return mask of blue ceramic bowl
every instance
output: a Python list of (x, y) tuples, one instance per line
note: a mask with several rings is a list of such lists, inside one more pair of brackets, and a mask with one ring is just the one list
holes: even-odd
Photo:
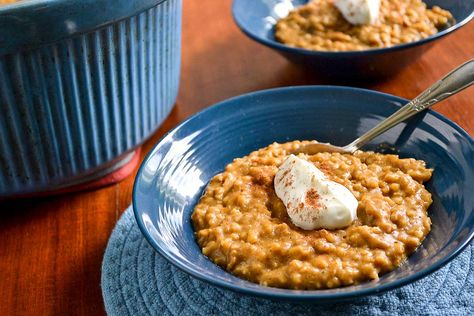
[(28, 0), (0, 7), (0, 198), (55, 190), (90, 180), (121, 166), (131, 157), (130, 153), (156, 130), (171, 110), (178, 91), (180, 61), (181, 0)]
[(274, 24), (292, 8), (305, 4), (309, 0), (234, 0), (232, 10), (233, 16), (235, 21), (242, 31), (252, 39), (275, 50), (292, 62), (325, 78), (340, 79), (376, 79), (391, 76), (418, 58), (439, 39), (456, 30), (470, 21), (474, 15), (474, 0), (459, 1), (455, 0), (424, 0), (429, 6), (438, 5), (452, 13), (455, 19), (456, 24), (434, 35), (419, 41), (387, 48), (358, 51), (340, 52), (314, 51), (287, 46), (276, 41), (274, 37)]
[[(194, 237), (190, 216), (208, 181), (235, 158), (244, 156), (273, 142), (314, 139), (339, 145), (347, 144), (398, 109), (406, 100), (393, 96), (363, 89), (325, 86), (283, 88), (252, 93), (225, 101), (196, 114), (163, 137), (145, 159), (136, 178), (133, 194), (133, 204), (137, 222), (144, 235), (154, 249), (179, 268), (200, 279), (215, 285), (247, 294), (285, 300), (310, 300), (316, 302), (345, 299), (378, 293), (407, 284), (425, 276), (440, 268), (461, 252), (474, 236), (474, 196), (471, 191), (474, 186), (474, 142), (465, 131), (444, 117), (430, 110), (422, 117), (416, 118), (414, 124), (402, 124), (380, 136), (368, 147), (373, 149), (395, 147), (401, 156), (422, 159), (435, 169), (433, 177), (427, 185), (435, 200), (429, 210), (433, 222), (432, 230), (423, 243), (404, 265), (375, 281), (337, 289), (313, 291), (290, 290), (265, 287), (237, 278), (220, 268), (203, 255)], [(374, 144), (389, 145), (379, 147)]]

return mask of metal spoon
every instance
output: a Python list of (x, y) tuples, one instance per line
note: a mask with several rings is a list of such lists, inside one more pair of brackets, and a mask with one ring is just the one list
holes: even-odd
[(468, 87), (474, 83), (474, 58), (452, 71), (443, 78), (434, 84), (396, 112), (381, 122), (373, 128), (349, 144), (342, 147), (332, 145), (328, 143), (312, 143), (301, 147), (295, 153), (315, 154), (319, 152), (329, 152), (352, 153), (359, 149), (374, 138), (403, 121), (429, 108), (435, 104), (455, 94)]

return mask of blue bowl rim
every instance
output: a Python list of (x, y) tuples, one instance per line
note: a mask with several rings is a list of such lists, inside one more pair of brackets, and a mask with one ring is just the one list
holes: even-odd
[(331, 57), (348, 57), (372, 55), (380, 54), (402, 50), (425, 44), (445, 36), (457, 30), (472, 20), (474, 16), (474, 10), (465, 18), (446, 29), (424, 39), (413, 42), (382, 48), (369, 49), (360, 51), (356, 50), (350, 51), (330, 51), (312, 50), (290, 46), (280, 43), (275, 40), (270, 40), (256, 35), (248, 30), (236, 14), (236, 8), (238, 0), (233, 0), (232, 7), (232, 15), (236, 24), (242, 32), (252, 39), (265, 45), (266, 46), (288, 53), (296, 53), (310, 56)]
[[(179, 269), (200, 280), (212, 285), (248, 295), (276, 300), (293, 301), (302, 301), (323, 300), (315, 303), (323, 303), (338, 300), (348, 300), (370, 295), (377, 295), (387, 291), (392, 290), (416, 281), (440, 269), (460, 254), (474, 238), (474, 230), (469, 235), (444, 257), (432, 265), (414, 274), (391, 282), (386, 284), (364, 289), (349, 292), (337, 293), (323, 293), (319, 290), (307, 290), (303, 291), (261, 286), (255, 289), (233, 284), (206, 276), (196, 272), (167, 254), (154, 240), (147, 230), (141, 218), (137, 206), (137, 191), (138, 181), (142, 174), (145, 166), (163, 141), (177, 130), (196, 118), (210, 111), (214, 111), (230, 102), (242, 99), (280, 92), (295, 90), (327, 90), (352, 91), (372, 94), (397, 101), (403, 104), (409, 102), (409, 100), (383, 92), (367, 89), (344, 86), (318, 85), (300, 85), (268, 89), (251, 92), (240, 95), (221, 101), (194, 114), (163, 135), (144, 158), (136, 174), (132, 194), (132, 203), (134, 215), (140, 230), (149, 244), (163, 257)], [(427, 112), (455, 129), (474, 146), (474, 139), (461, 127), (444, 116), (428, 108)], [(279, 292), (268, 292), (270, 288)]]

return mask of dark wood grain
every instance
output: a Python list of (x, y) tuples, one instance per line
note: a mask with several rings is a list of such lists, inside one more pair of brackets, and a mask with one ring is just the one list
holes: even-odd
[[(0, 315), (102, 315), (104, 311), (100, 287), (100, 265), (109, 235), (121, 213), (130, 203), (133, 180), (132, 176), (118, 184), (94, 191), (40, 199), (4, 202), (0, 204)], [(252, 91), (280, 86), (328, 83), (294, 67), (276, 53), (250, 40), (239, 31), (232, 20), (230, 12), (230, 0), (204, 0), (198, 1), (184, 0), (181, 84), (177, 104), (165, 123), (144, 146), (144, 155), (165, 132), (190, 115), (214, 103), (236, 95)], [(359, 82), (352, 85), (378, 90), (411, 99), (437, 79), (459, 64), (474, 57), (474, 24), (471, 24), (443, 39), (420, 60), (410, 67), (391, 79), (374, 84)], [(474, 89), (470, 89), (436, 106), (435, 109), (456, 122), (474, 136)]]

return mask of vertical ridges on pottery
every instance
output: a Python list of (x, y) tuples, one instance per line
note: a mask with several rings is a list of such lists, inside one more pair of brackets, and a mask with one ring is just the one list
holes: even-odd
[(86, 34), (78, 35), (60, 42), (0, 57), (0, 196), (49, 190), (79, 179), (100, 169), (140, 144), (156, 130), (170, 111), (175, 101), (178, 88), (180, 57), (180, 36), (181, 0), (169, 0), (135, 16)]

